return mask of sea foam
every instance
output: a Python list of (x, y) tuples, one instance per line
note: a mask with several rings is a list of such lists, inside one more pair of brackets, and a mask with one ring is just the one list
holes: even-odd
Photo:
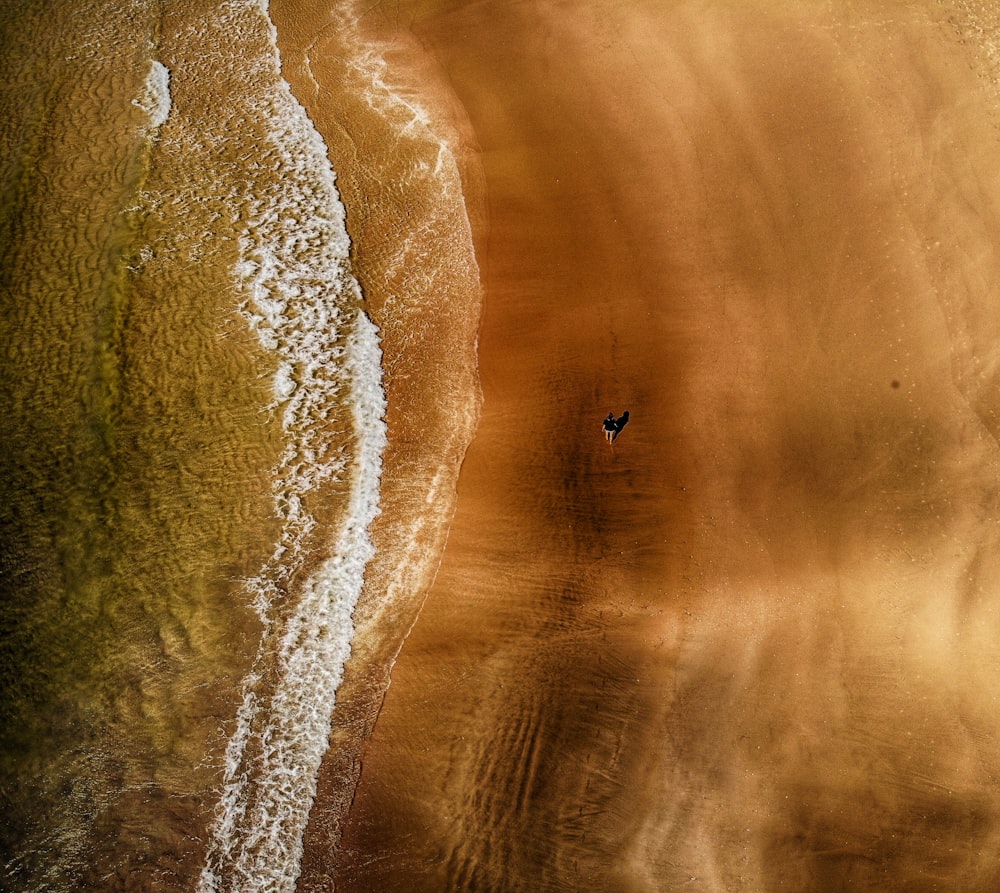
[(132, 102), (140, 109), (149, 117), (148, 129), (155, 130), (164, 124), (169, 116), (172, 105), (170, 91), (170, 74), (168, 68), (159, 61), (153, 60), (144, 84), (142, 95)]
[[(286, 445), (275, 475), (274, 504), (282, 529), (271, 558), (247, 585), (264, 628), (255, 663), (243, 686), (243, 698), (227, 748), (224, 780), (199, 885), (200, 893), (293, 891), (299, 871), (303, 834), (315, 792), (317, 772), (327, 744), (334, 701), (353, 633), (352, 613), (363, 584), (365, 568), (374, 551), (367, 529), (378, 512), (382, 453), (386, 442), (379, 333), (360, 308), (361, 292), (349, 269), (349, 237), (326, 146), (281, 76), (275, 31), (263, 2), (225, 3), (219, 12), (228, 22), (250, 21), (270, 35), (271, 57), (259, 61), (269, 86), (256, 98), (270, 129), (269, 145), (262, 148), (263, 164), (274, 166), (276, 175), (259, 181), (242, 209), (246, 223), (234, 272), (244, 297), (239, 312), (278, 365), (273, 379), (271, 409), (280, 414)], [(305, 508), (305, 496), (319, 485), (337, 481), (349, 483), (348, 510), (324, 561), (303, 581), (306, 538), (315, 535), (316, 521)], [(330, 409), (350, 405), (351, 430), (331, 432)], [(351, 449), (334, 453), (331, 434), (350, 440)]]

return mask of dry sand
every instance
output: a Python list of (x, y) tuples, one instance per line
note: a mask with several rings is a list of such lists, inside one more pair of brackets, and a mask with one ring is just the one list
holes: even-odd
[[(983, 41), (997, 29), (968, 3), (796, 2), (416, 1), (374, 5), (367, 25), (408, 41), (398, 72), (424, 71), (441, 108), (453, 89), (457, 128), (478, 151), (464, 166), (485, 295), (479, 345), (484, 411), (459, 479), (457, 511), (437, 578), (393, 669), (391, 688), (362, 754), (359, 784), (345, 816), (344, 774), (327, 769), (307, 839), (301, 891), (585, 890), (992, 891), (1000, 888), (1000, 713), (1000, 559), (996, 532), (1000, 337), (997, 242), (1000, 231), (1000, 100)], [(603, 416), (629, 409), (632, 421), (612, 448), (600, 436)], [(365, 158), (337, 160), (342, 175)]]

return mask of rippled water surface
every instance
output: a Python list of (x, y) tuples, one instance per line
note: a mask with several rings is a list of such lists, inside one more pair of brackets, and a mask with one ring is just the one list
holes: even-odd
[(290, 885), (297, 868), (272, 860), (274, 847), (294, 861), (351, 626), (350, 613), (370, 550), (364, 531), (377, 509), (383, 406), (377, 333), (365, 317), (347, 259), (349, 244), (326, 148), (280, 76), (274, 32), (263, 5), (254, 2), (8, 3), (1, 21), (0, 297), (3, 377), (0, 522), (1, 790), (6, 820), (0, 829), (5, 889), (179, 889), (217, 889), (264, 864)]

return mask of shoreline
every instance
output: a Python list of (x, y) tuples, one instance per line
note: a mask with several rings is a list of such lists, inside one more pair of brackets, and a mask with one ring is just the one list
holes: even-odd
[[(498, 112), (495, 124), (477, 134), (490, 193), (476, 203), (490, 212), (476, 239), (487, 296), (480, 334), (480, 368), (486, 399), (484, 416), (462, 467), (461, 495), (441, 567), (427, 604), (394, 668), (392, 685), (363, 755), (362, 781), (340, 846), (323, 850), (315, 836), (307, 846), (299, 889), (398, 889), (415, 883), (412, 873), (354, 874), (369, 856), (405, 841), (429, 890), (461, 887), (468, 843), (492, 834), (509, 845), (534, 833), (520, 823), (545, 775), (563, 790), (545, 810), (562, 808), (555, 800), (579, 801), (606, 838), (601, 853), (624, 842), (631, 824), (608, 805), (621, 778), (638, 783), (643, 772), (634, 747), (622, 749), (631, 734), (640, 742), (661, 711), (649, 687), (635, 688), (632, 673), (654, 678), (659, 673), (640, 644), (676, 636), (667, 626), (682, 613), (657, 595), (641, 593), (655, 572), (659, 591), (690, 570), (677, 554), (694, 534), (683, 480), (690, 461), (671, 450), (665, 495), (649, 485), (664, 480), (650, 465), (663, 455), (655, 446), (684, 437), (679, 420), (667, 407), (677, 396), (655, 394), (653, 383), (636, 380), (627, 356), (653, 354), (658, 338), (673, 348), (655, 379), (679, 377), (687, 348), (685, 311), (675, 304), (671, 320), (657, 313), (655, 274), (641, 272), (624, 305), (595, 295), (613, 284), (601, 276), (601, 265), (621, 263), (615, 231), (604, 231), (601, 243), (588, 242), (585, 229), (607, 206), (596, 175), (605, 158), (589, 156), (561, 190), (577, 203), (566, 223), (578, 244), (524, 222), (524, 216), (550, 221), (545, 204), (558, 197), (558, 168), (524, 169), (496, 137), (509, 124), (482, 94), (470, 105), (469, 94), (459, 96), (473, 117)], [(552, 764), (549, 739), (526, 740), (519, 729), (544, 727), (546, 713), (556, 716), (548, 735), (568, 741), (584, 763), (617, 768), (602, 780), (582, 780)], [(672, 541), (637, 565), (629, 519), (637, 504), (665, 519)], [(609, 404), (627, 398), (635, 420), (611, 449), (599, 432)], [(586, 718), (598, 689), (613, 686), (618, 701), (597, 708), (618, 733), (596, 741)], [(533, 855), (512, 862), (498, 850), (480, 880), (488, 887), (511, 871), (530, 874)], [(472, 45), (487, 56), (506, 36), (461, 19), (440, 25), (454, 33), (486, 35)], [(555, 436), (523, 439), (516, 420), (528, 406)], [(553, 366), (581, 363), (581, 381), (546, 382)], [(534, 126), (527, 90), (508, 115)], [(575, 296), (564, 275), (568, 266), (593, 279)], [(431, 855), (444, 834), (456, 851), (445, 866)], [(617, 331), (612, 361), (605, 365), (601, 345), (607, 326)], [(619, 338), (632, 311), (653, 325)], [(599, 570), (576, 567), (597, 542)], [(547, 282), (556, 286), (560, 308), (538, 295)], [(441, 50), (425, 30), (416, 39), (425, 52)], [(437, 829), (437, 812), (456, 814), (457, 825)], [(557, 276), (548, 268), (552, 257), (571, 249)], [(474, 824), (485, 809), (497, 825), (488, 830)], [(404, 711), (386, 733), (385, 721), (398, 703)], [(598, 670), (585, 670), (593, 648), (600, 652)], [(562, 593), (548, 593), (547, 574), (555, 575)], [(544, 342), (551, 338), (557, 357), (546, 363)], [(506, 790), (521, 791), (509, 808), (502, 805)], [(485, 798), (486, 805), (471, 811), (466, 797)], [(576, 197), (574, 182), (594, 185)], [(509, 749), (513, 765), (492, 749)], [(443, 53), (438, 60), (457, 87)], [(426, 832), (426, 840), (412, 838), (414, 827)], [(555, 704), (537, 692), (555, 690)], [(459, 752), (468, 737), (470, 753)]]
[[(396, 52), (418, 60), (412, 49), (366, 33), (345, 9), (335, 29), (312, 0), (271, 0), (271, 17), (277, 30), (284, 76), (324, 139), (336, 172), (352, 244), (352, 266), (364, 294), (364, 310), (380, 330), (387, 403), (388, 445), (383, 457), (381, 512), (370, 528), (376, 549), (354, 617), (355, 635), (336, 698), (329, 748), (318, 777), (318, 793), (306, 833), (300, 890), (316, 884), (310, 852), (327, 852), (339, 844), (339, 821), (348, 810), (360, 768), (362, 751), (376, 719), (395, 659), (419, 614), (442, 553), (456, 497), (458, 473), (478, 418), (480, 396), (475, 358), (480, 302), (478, 271), (454, 154), (468, 162), (467, 135), (444, 90), (433, 96), (407, 94), (406, 80), (431, 84), (435, 73), (403, 67), (391, 83), (383, 82), (385, 54)], [(400, 180), (409, 184), (404, 194), (396, 192)]]

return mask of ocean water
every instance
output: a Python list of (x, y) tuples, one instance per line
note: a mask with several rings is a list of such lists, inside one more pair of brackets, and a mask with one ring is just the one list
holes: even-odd
[(373, 548), (368, 529), (378, 512), (385, 425), (380, 340), (350, 266), (351, 243), (326, 146), (284, 80), (266, 2), (20, 0), (6, 4), (0, 22), (3, 153), (0, 157), (0, 362), (3, 366), (0, 533), (0, 793), (4, 890), (286, 890), (294, 888), (304, 829), (352, 629), (351, 616)]

